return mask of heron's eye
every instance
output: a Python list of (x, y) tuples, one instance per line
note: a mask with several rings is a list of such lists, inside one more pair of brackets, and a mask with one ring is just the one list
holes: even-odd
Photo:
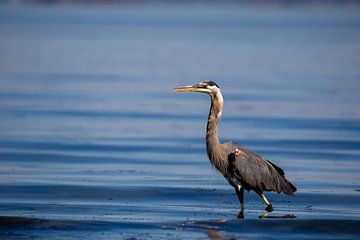
[(209, 85), (205, 82), (204, 82), (200, 84), (200, 87), (205, 88), (209, 87), (207, 86)]

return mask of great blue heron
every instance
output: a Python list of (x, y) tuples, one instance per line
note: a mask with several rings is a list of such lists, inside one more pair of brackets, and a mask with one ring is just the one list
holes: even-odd
[(178, 92), (198, 92), (208, 94), (211, 98), (211, 106), (208, 118), (206, 134), (206, 145), (208, 157), (213, 167), (218, 170), (235, 190), (240, 203), (241, 213), (244, 208), (244, 190), (248, 191), (252, 190), (258, 194), (267, 205), (266, 210), (270, 212), (274, 209), (263, 193), (265, 191), (274, 191), (280, 193), (282, 192), (288, 195), (292, 195), (297, 189), (290, 181), (285, 178), (284, 171), (278, 166), (254, 152), (245, 148), (234, 142), (229, 142), (221, 144), (218, 137), (218, 131), (217, 124), (221, 118), (224, 101), (219, 86), (213, 81), (205, 81), (192, 86), (181, 86), (174, 89)]

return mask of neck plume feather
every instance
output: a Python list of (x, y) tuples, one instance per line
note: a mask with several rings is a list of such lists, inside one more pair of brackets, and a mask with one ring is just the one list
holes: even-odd
[(214, 95), (211, 95), (211, 105), (208, 119), (206, 137), (206, 144), (208, 156), (211, 163), (213, 167), (222, 173), (225, 174), (227, 170), (228, 165), (228, 161), (226, 152), (221, 145), (219, 140), (217, 124), (221, 118), (223, 105), (223, 100), (222, 96), (220, 92), (219, 92)]

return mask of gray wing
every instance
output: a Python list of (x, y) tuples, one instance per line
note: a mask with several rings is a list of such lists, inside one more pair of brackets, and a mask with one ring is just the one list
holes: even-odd
[[(232, 142), (223, 144), (223, 145), (228, 152), (229, 169), (240, 181), (244, 186), (246, 188), (257, 191), (275, 191), (279, 193), (283, 192), (289, 195), (291, 195), (296, 191), (296, 187), (292, 184), (285, 178), (284, 171), (273, 163), (254, 152), (250, 150), (246, 149), (242, 147), (236, 143)], [(239, 154), (235, 154), (235, 149), (240, 149)]]

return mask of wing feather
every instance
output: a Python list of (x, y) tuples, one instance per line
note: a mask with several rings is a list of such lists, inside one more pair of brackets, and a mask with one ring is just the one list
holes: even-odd
[[(229, 154), (229, 164), (234, 174), (238, 177), (240, 181), (244, 186), (246, 188), (257, 191), (275, 191), (279, 193), (283, 192), (289, 195), (291, 195), (296, 191), (296, 187), (291, 184), (285, 177), (284, 171), (279, 167), (273, 163), (256, 153), (252, 151), (242, 147), (238, 144), (231, 142), (233, 143), (227, 143), (223, 145), (227, 150)], [(239, 149), (241, 153), (236, 155), (235, 154), (235, 149)]]

